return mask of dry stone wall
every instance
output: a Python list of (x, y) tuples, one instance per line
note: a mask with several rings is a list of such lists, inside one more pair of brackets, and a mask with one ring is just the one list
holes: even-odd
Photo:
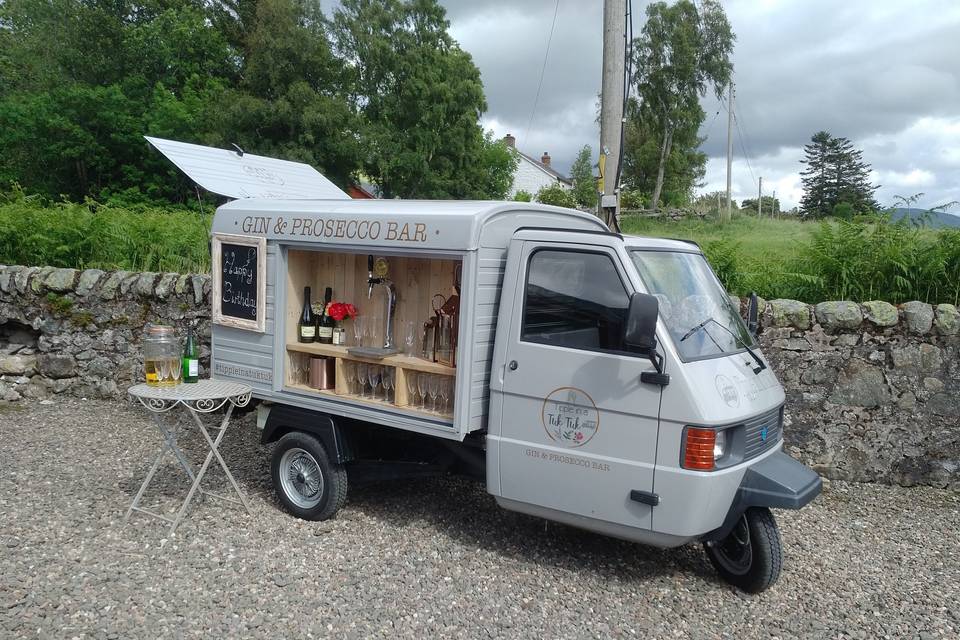
[[(826, 302), (813, 306), (790, 300), (762, 301), (758, 340), (787, 391), (785, 449), (827, 477), (904, 484), (927, 484), (960, 488), (960, 314), (954, 306), (911, 302), (897, 307), (884, 302)], [(201, 341), (201, 375), (206, 375), (209, 363), (210, 282), (208, 275), (190, 275), (0, 266), (0, 404), (20, 401), (24, 398), (42, 399), (65, 393), (85, 397), (122, 397), (127, 386), (142, 379), (141, 340), (144, 324), (155, 321), (182, 328), (195, 321)]]

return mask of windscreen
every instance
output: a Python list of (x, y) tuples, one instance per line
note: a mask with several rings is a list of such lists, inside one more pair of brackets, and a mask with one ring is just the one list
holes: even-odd
[(752, 346), (752, 339), (741, 318), (703, 256), (699, 254), (663, 251), (633, 250), (631, 256), (648, 291), (659, 299), (660, 317), (669, 333), (681, 358), (686, 361), (724, 355), (743, 350), (743, 345)]

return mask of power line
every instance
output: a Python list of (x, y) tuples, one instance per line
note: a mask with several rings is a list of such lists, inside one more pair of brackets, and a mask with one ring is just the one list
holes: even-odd
[(705, 140), (709, 138), (709, 134), (712, 129), (713, 124), (716, 122), (718, 115), (719, 117), (720, 110), (717, 110), (713, 118), (710, 122), (704, 133), (704, 138)]
[(738, 139), (740, 143), (741, 150), (742, 150), (752, 179), (754, 184), (758, 184), (751, 165), (749, 155), (744, 143), (744, 139), (736, 109), (734, 109), (734, 120), (738, 134)]
[(535, 98), (524, 136), (524, 143), (526, 141), (535, 113), (541, 91), (548, 59), (549, 52), (551, 44), (558, 12), (560, 0), (556, 0), (555, 9), (549, 33), (547, 45), (545, 50), (543, 63), (536, 93)]

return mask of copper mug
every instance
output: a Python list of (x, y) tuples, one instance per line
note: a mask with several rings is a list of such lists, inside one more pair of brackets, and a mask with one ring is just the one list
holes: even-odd
[(310, 367), (309, 384), (312, 388), (322, 390), (331, 390), (335, 388), (335, 358), (320, 356), (312, 356), (310, 360)]

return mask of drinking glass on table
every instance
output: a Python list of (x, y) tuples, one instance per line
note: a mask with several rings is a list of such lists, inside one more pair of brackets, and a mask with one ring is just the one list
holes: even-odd
[(367, 372), (368, 364), (360, 362), (356, 364), (357, 370), (357, 375), (358, 381), (360, 385), (360, 397), (366, 397), (365, 388), (366, 390)]

